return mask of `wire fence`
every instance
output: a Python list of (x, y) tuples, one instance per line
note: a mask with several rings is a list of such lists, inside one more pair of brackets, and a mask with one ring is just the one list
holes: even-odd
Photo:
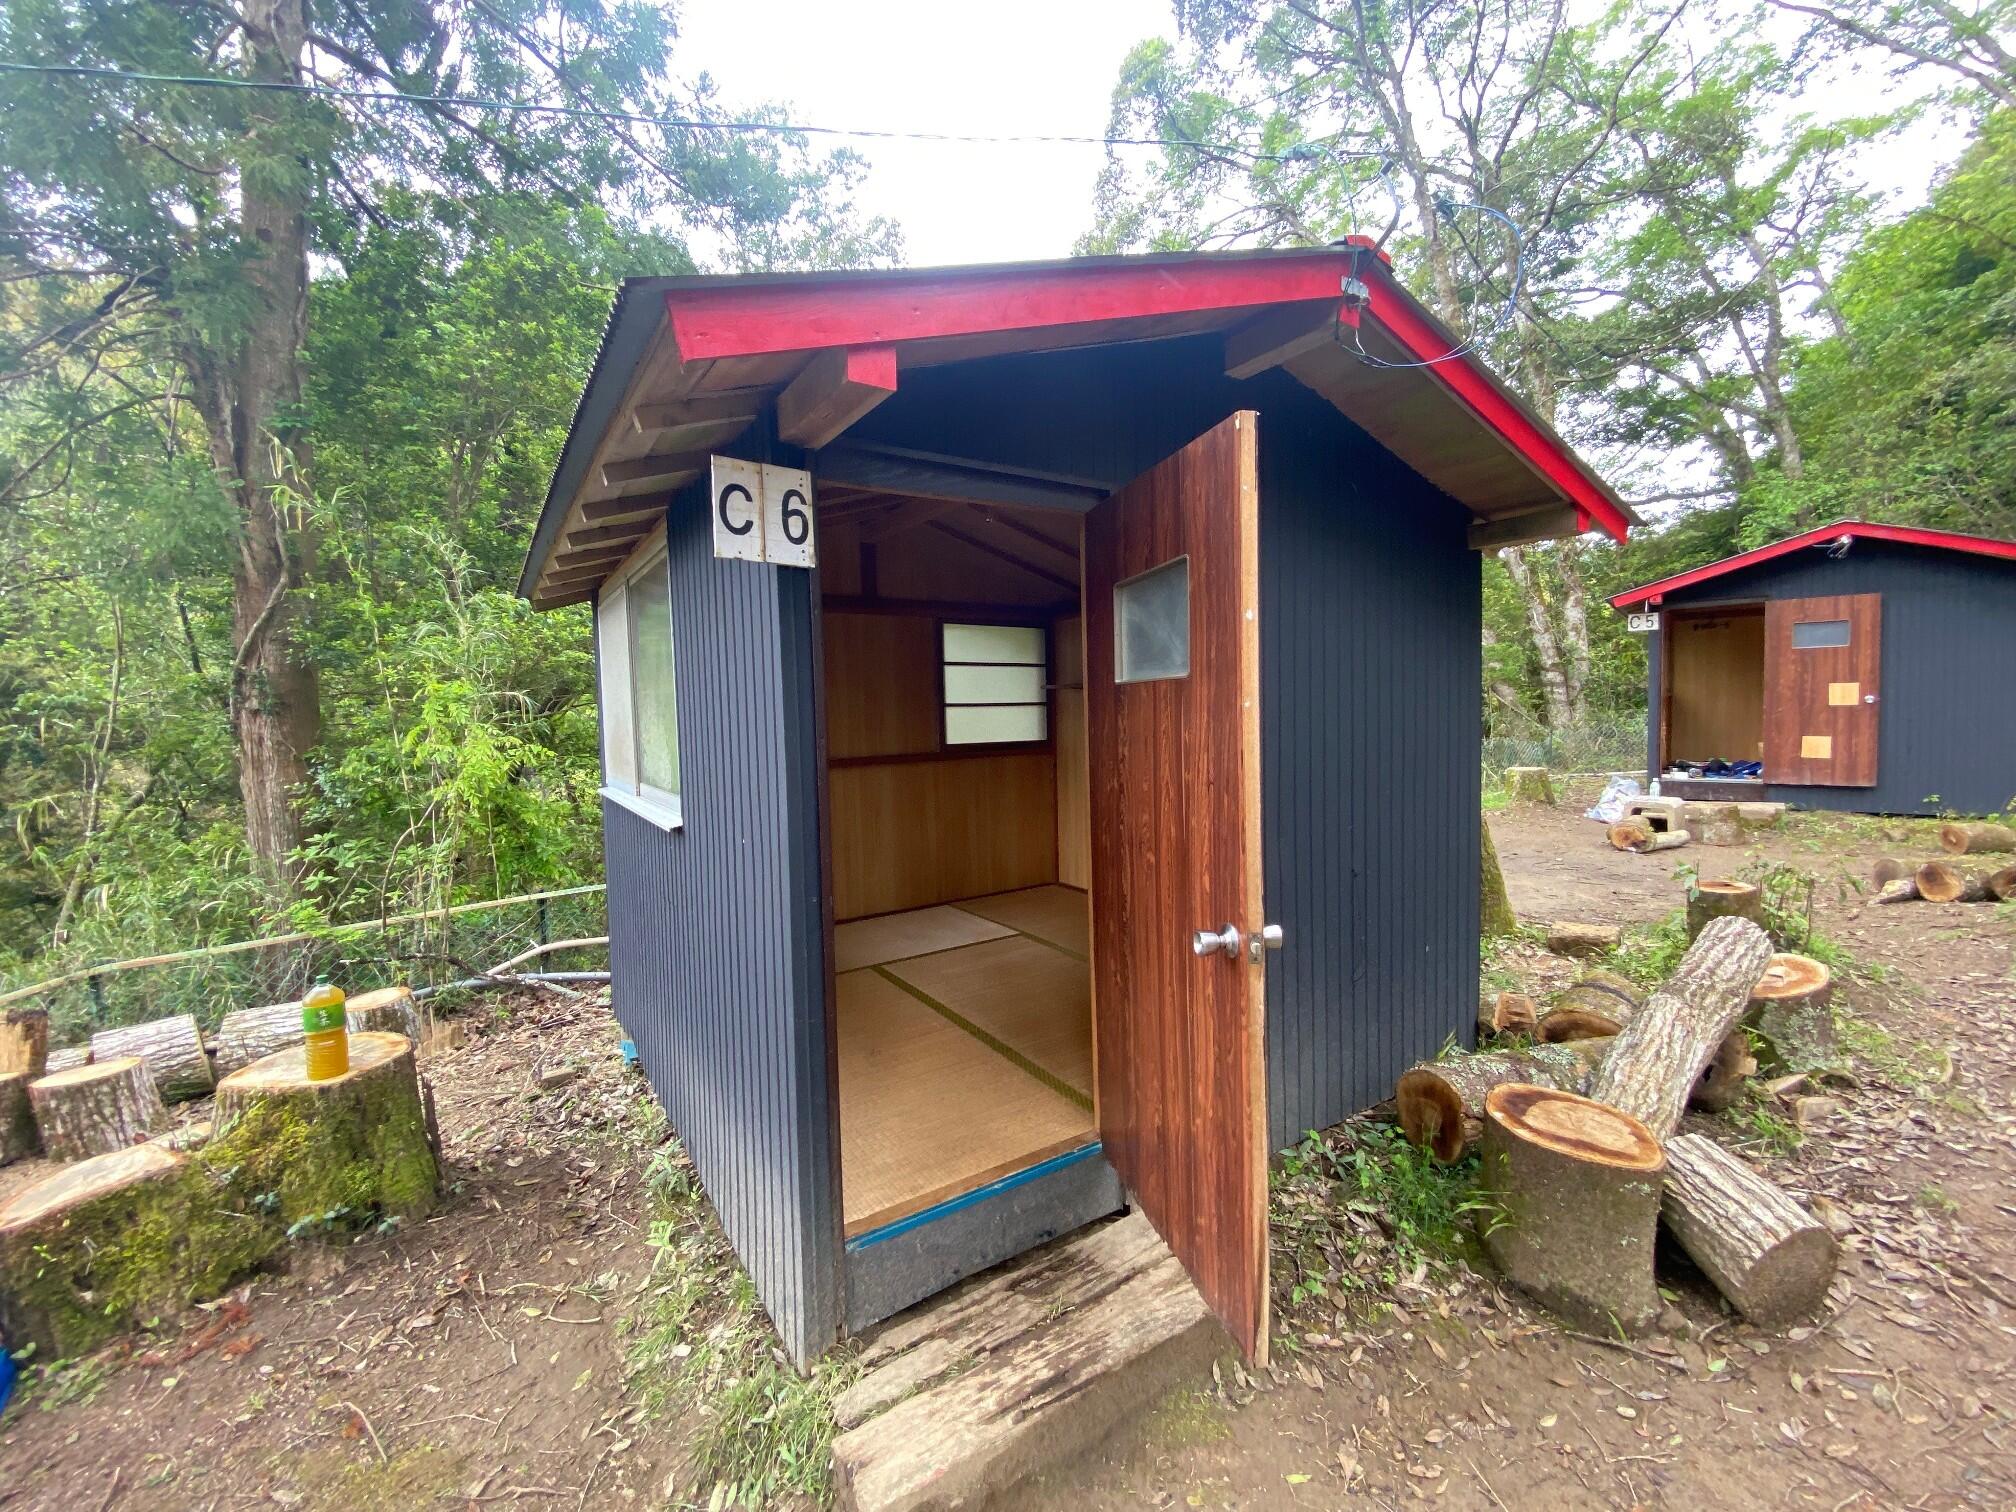
[[(340, 925), (252, 941), (94, 966), (26, 985), (0, 984), (0, 1008), (41, 1007), (49, 1013), (51, 1044), (77, 1044), (99, 1029), (192, 1013), (207, 1032), (233, 1009), (298, 1000), (318, 976), (326, 974), (350, 995), (392, 985), (439, 989), (480, 976), (523, 952), (558, 942), (595, 939), (606, 934), (606, 887), (599, 884)], [(607, 947), (596, 945), (551, 952), (524, 970), (561, 971), (603, 966)]]
[(1507, 712), (1494, 715), (1482, 747), (1482, 767), (1487, 785), (1498, 781), (1509, 766), (1542, 766), (1559, 775), (1599, 775), (1614, 772), (1643, 773), (1646, 762), (1646, 718), (1644, 713), (1593, 718), (1558, 730), (1549, 728), (1537, 720)]

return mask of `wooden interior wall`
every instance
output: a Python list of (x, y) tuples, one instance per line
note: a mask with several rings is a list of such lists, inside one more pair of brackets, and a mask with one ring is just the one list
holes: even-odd
[(1666, 760), (1756, 760), (1762, 757), (1764, 702), (1764, 616), (1761, 608), (1738, 608), (1706, 615), (1670, 615)]
[(1091, 887), (1091, 851), (1089, 797), (1089, 752), (1085, 708), (1083, 619), (1079, 614), (1056, 620), (1052, 630), (1054, 695), (1052, 704), (1056, 760), (1057, 882), (1089, 891)]

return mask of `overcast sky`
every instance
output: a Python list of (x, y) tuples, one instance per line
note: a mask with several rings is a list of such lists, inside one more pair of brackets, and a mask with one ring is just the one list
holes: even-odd
[[(1145, 37), (1174, 32), (1168, 0), (1022, 0), (1010, 6), (981, 5), (965, 0), (770, 0), (683, 0), (677, 66), (683, 74), (712, 73), (730, 102), (781, 101), (798, 122), (871, 128), (990, 134), (1104, 135), (1112, 90), (1127, 51)], [(855, 144), (874, 164), (861, 196), (864, 209), (896, 219), (906, 235), (906, 262), (917, 265), (1064, 256), (1091, 224), (1093, 192), (1105, 153), (1099, 146), (990, 146), (864, 142)]]

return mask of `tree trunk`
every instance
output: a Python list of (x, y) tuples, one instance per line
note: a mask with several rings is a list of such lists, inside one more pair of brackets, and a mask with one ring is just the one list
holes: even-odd
[[(213, 467), (238, 511), (239, 537), (233, 568), (233, 658), (229, 684), (229, 717), (237, 749), (248, 846), (254, 863), (277, 901), (292, 897), (299, 881), (295, 853), (305, 837), (298, 797), (307, 779), (306, 755), (320, 738), (319, 689), (314, 665), (295, 641), (292, 594), (313, 568), (313, 537), (302, 507), (305, 443), (295, 419), (303, 395), (302, 364), (309, 273), (307, 212), (313, 185), (299, 172), (279, 172), (266, 158), (290, 128), (276, 97), (251, 91), (239, 184), (243, 282), (251, 308), (221, 344), (192, 325), (183, 331), (183, 353), (192, 377), (191, 398), (206, 423)], [(241, 9), (247, 70), (254, 79), (298, 83), (307, 36), (304, 0), (246, 0)]]
[(1687, 902), (1687, 926), (1690, 940), (1698, 937), (1706, 925), (1713, 919), (1732, 916), (1762, 924), (1763, 900), (1761, 889), (1754, 885), (1735, 881), (1703, 879), (1697, 882), (1689, 894)]
[(39, 1008), (11, 1008), (0, 1021), (0, 1074), (27, 1073), (32, 1080), (47, 1074), (49, 1023), (47, 1011)]
[(1918, 895), (1923, 900), (1936, 903), (1970, 903), (1986, 901), (1991, 897), (1985, 874), (1967, 872), (1952, 863), (1944, 861), (1929, 861), (1920, 866), (1915, 877)]
[(1667, 1169), (1661, 1213), (1670, 1232), (1723, 1295), (1748, 1319), (1761, 1326), (1776, 1326), (1812, 1312), (1824, 1301), (1838, 1262), (1838, 1245), (1828, 1229), (1787, 1195), (1716, 1144), (1700, 1135), (1680, 1135), (1666, 1141)]
[(406, 1219), (424, 1215), (434, 1205), (439, 1167), (412, 1045), (402, 1034), (362, 1033), (350, 1037), (350, 1067), (343, 1076), (311, 1082), (306, 1075), (305, 1047), (296, 1047), (234, 1072), (218, 1084), (212, 1160), (221, 1148), (248, 1163), (258, 1189), (275, 1192), (280, 1220), (287, 1225), (353, 1226), (370, 1219)]
[(1774, 954), (1753, 992), (1745, 1023), (1765, 1041), (1765, 1064), (1775, 1073), (1802, 1073), (1833, 1066), (1839, 1062), (1835, 1024), (1831, 1008), (1833, 986), (1830, 969), (1822, 963), (1796, 954)]
[(1487, 1208), (1481, 1224), (1484, 1248), (1508, 1280), (1577, 1327), (1609, 1335), (1642, 1333), (1660, 1311), (1653, 1266), (1664, 1159), (1658, 1140), (1636, 1118), (1572, 1093), (1516, 1084), (1494, 1088), (1486, 1102), (1479, 1187)]
[(167, 1111), (144, 1064), (138, 1057), (130, 1056), (49, 1075), (31, 1084), (29, 1092), (44, 1148), (51, 1160), (74, 1161), (117, 1151), (147, 1140), (167, 1123)]
[(90, 1064), (90, 1051), (88, 1045), (54, 1048), (48, 1052), (44, 1075), (71, 1070)]
[(262, 1058), (301, 1043), (304, 1038), (301, 1006), (299, 1001), (231, 1011), (224, 1016), (212, 1041), (216, 1074), (220, 1079)]
[(39, 1136), (28, 1089), (33, 1078), (26, 1072), (0, 1073), (0, 1167), (34, 1154), (39, 1146)]
[(1950, 854), (1958, 855), (2007, 852), (2016, 851), (2016, 828), (1998, 823), (1968, 823), (1955, 822), (1941, 825), (1940, 840), (1943, 849)]
[(92, 1062), (100, 1063), (126, 1056), (139, 1056), (145, 1063), (164, 1102), (186, 1101), (209, 1096), (215, 1088), (214, 1075), (201, 1032), (193, 1014), (103, 1031), (92, 1036), (90, 1050)]
[(1446, 1161), (1456, 1161), (1478, 1138), (1488, 1093), (1505, 1084), (1528, 1084), (1579, 1092), (1587, 1086), (1593, 1067), (1607, 1051), (1605, 1042), (1597, 1040), (1570, 1045), (1537, 1045), (1526, 1049), (1490, 1051), (1421, 1063), (1401, 1075), (1394, 1094), (1402, 1130), (1409, 1141)]
[(1549, 611), (1523, 547), (1508, 547), (1499, 554), (1518, 590), (1539, 665), (1543, 698), (1549, 728), (1556, 731), (1566, 730), (1575, 722), (1574, 708), (1570, 697), (1568, 675)]
[(1580, 568), (1580, 543), (1572, 537), (1555, 542), (1551, 555), (1561, 581), (1561, 635), (1571, 714), (1578, 723), (1587, 718), (1587, 687), (1590, 677), (1592, 656), (1587, 613), (1587, 590)]
[(1705, 926), (1671, 978), (1653, 993), (1643, 1009), (1621, 1030), (1591, 1083), (1589, 1095), (1641, 1120), (1656, 1138), (1671, 1134), (1705, 1067), (1748, 1008), (1752, 991), (1767, 968), (1772, 952), (1768, 938), (1754, 922), (1738, 918), (1716, 919)]
[(1517, 933), (1518, 923), (1510, 901), (1488, 820), (1480, 819), (1481, 842), (1480, 847), (1480, 902), (1481, 936), (1487, 940), (1509, 936)]

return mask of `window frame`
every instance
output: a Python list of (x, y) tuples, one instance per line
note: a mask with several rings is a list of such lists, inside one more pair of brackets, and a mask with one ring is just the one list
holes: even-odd
[[(1041, 618), (1005, 618), (1000, 610), (979, 609), (971, 614), (933, 616), (937, 674), (937, 755), (943, 758), (1052, 750), (1055, 729), (1054, 686), (1055, 649), (1053, 642), (1054, 624)], [(1039, 665), (1041, 699), (1024, 703), (1002, 704), (980, 703), (955, 704), (950, 700), (947, 671), (954, 666), (1031, 666), (1027, 663), (974, 663), (947, 659), (946, 628), (957, 625), (1010, 630), (1034, 630), (1040, 636), (1043, 660)], [(983, 741), (956, 741), (950, 738), (949, 716), (952, 709), (987, 707), (1039, 708), (1043, 711), (1041, 735), (1027, 739)]]
[[(667, 791), (644, 782), (642, 771), (642, 752), (637, 727), (637, 685), (632, 647), (635, 637), (632, 585), (652, 570), (670, 572), (666, 528), (662, 523), (605, 579), (598, 589), (596, 603), (597, 694), (600, 719), (601, 797), (665, 831), (683, 828), (683, 761), (679, 767), (681, 791)], [(618, 731), (627, 744), (627, 760), (620, 764), (615, 760)], [(678, 658), (676, 640), (673, 645), (673, 703), (676, 711)], [(616, 688), (609, 673), (619, 660), (622, 676), (620, 689)], [(673, 745), (675, 761), (679, 760), (680, 742), (675, 713)]]

